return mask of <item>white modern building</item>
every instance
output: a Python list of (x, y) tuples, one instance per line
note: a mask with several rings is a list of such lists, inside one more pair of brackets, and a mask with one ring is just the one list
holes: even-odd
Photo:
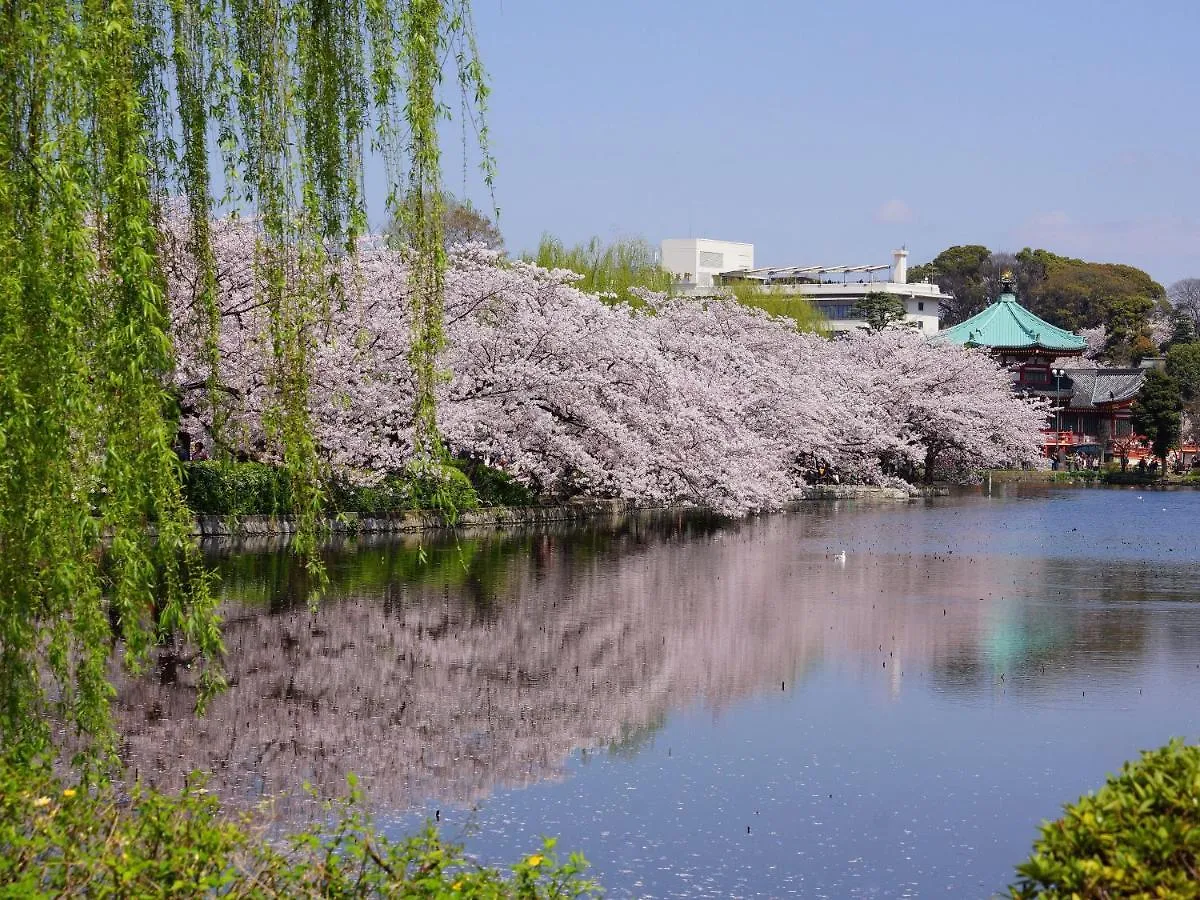
[(674, 274), (682, 286), (701, 288), (712, 288), (721, 273), (731, 270), (754, 269), (753, 244), (700, 238), (670, 239), (661, 241), (661, 264), (664, 269)]
[[(891, 264), (786, 266), (754, 268), (753, 263), (753, 244), (696, 239), (662, 241), (662, 267), (677, 276), (677, 289), (682, 293), (696, 295), (712, 294), (723, 285), (735, 282), (755, 282), (764, 293), (802, 297), (824, 314), (834, 332), (848, 331), (864, 326), (864, 322), (854, 317), (855, 306), (869, 293), (895, 294), (904, 304), (906, 320), (926, 335), (939, 331), (941, 301), (946, 298), (937, 285), (927, 282), (909, 283), (907, 277), (907, 249), (895, 250)], [(712, 271), (719, 255), (722, 262), (732, 257), (735, 248), (740, 257), (752, 260), (749, 265), (727, 266), (719, 271)], [(702, 251), (713, 256), (701, 256)]]

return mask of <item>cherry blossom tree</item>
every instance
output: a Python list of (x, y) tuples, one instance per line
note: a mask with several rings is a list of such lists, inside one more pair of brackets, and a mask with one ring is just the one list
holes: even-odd
[[(576, 274), (507, 260), (479, 245), (457, 250), (446, 275), (446, 376), (439, 392), (439, 429), (451, 450), (504, 469), (547, 495), (565, 497), (579, 493), (661, 503), (693, 503), (732, 513), (772, 508), (794, 498), (819, 475), (857, 484), (899, 484), (962, 475), (976, 468), (1027, 460), (1036, 456), (1045, 409), (1013, 394), (1007, 375), (984, 353), (929, 341), (904, 328), (831, 340), (797, 331), (792, 323), (724, 299), (695, 300), (642, 292), (640, 307), (609, 303), (575, 288)], [(328, 322), (315, 346), (310, 408), (315, 438), (327, 464), (345, 477), (367, 479), (404, 467), (412, 458), (413, 379), (407, 362), (410, 336), (406, 253), (378, 243), (346, 262), (341, 277), (349, 287), (328, 311)], [(268, 324), (255, 287), (254, 222), (222, 221), (212, 227), (219, 288), (221, 377), (215, 389), (206, 384), (207, 364), (192, 326), (197, 269), (182, 252), (173, 253), (169, 284), (179, 356), (175, 381), (186, 429), (210, 436), (231, 454), (270, 461), (278, 459), (263, 426), (271, 353)]]
[(1109, 335), (1106, 326), (1102, 323), (1094, 327), (1082, 329), (1075, 333), (1086, 340), (1087, 346), (1083, 354), (1086, 359), (1098, 363), (1105, 353), (1107, 348)]

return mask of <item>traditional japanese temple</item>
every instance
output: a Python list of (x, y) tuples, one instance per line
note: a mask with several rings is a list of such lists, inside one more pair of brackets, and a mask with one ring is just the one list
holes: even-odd
[(986, 347), (1007, 367), (1016, 374), (1015, 383), (1019, 388), (1045, 391), (1052, 380), (1051, 371), (1056, 360), (1081, 356), (1087, 347), (1086, 341), (1077, 335), (1046, 322), (1019, 304), (1007, 277), (1002, 283), (1002, 292), (998, 300), (976, 315), (940, 333), (938, 339), (971, 347), (976, 346)]
[(1013, 373), (1014, 389), (1052, 399), (1055, 403), (1054, 418), (1046, 432), (1045, 451), (1050, 455), (1075, 452), (1108, 458), (1128, 452), (1121, 444), (1132, 441), (1131, 408), (1144, 382), (1145, 369), (1096, 368), (1078, 364), (1087, 344), (1083, 338), (1047, 322), (1020, 305), (1012, 289), (1011, 276), (1006, 276), (998, 300), (978, 314), (940, 333), (936, 340), (987, 348)]

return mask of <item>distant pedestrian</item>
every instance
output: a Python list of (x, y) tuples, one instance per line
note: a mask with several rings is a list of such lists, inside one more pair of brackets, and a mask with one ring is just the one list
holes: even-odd
[(210, 458), (206, 449), (202, 442), (195, 442), (191, 456), (192, 461), (206, 461)]

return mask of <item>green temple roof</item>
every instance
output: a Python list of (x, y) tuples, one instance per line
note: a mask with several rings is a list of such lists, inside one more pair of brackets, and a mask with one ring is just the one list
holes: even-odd
[(1073, 353), (1086, 349), (1086, 341), (1077, 335), (1046, 322), (1020, 305), (1013, 293), (1005, 292), (994, 303), (978, 314), (938, 334), (936, 338), (963, 345), (1008, 349), (1027, 349), (1038, 348), (1061, 353)]

